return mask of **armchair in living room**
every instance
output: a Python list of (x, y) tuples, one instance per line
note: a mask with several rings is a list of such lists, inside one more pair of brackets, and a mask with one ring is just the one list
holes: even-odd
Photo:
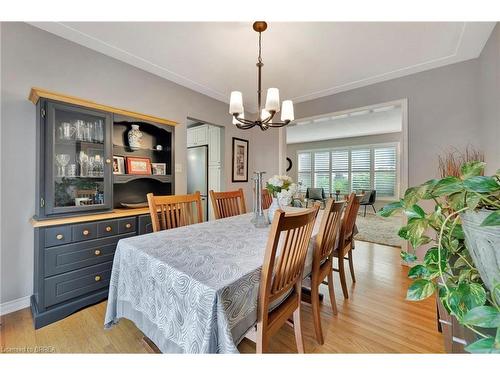
[(320, 202), (321, 206), (325, 208), (325, 203), (327, 198), (326, 196), (323, 188), (307, 188), (306, 193), (305, 199), (307, 208), (309, 206), (309, 202), (313, 203), (317, 201)]
[(364, 193), (364, 194), (360, 201), (360, 205), (365, 207), (364, 208), (364, 213), (363, 215), (365, 218), (366, 214), (366, 208), (367, 206), (371, 206), (375, 214), (376, 212), (376, 208), (375, 210), (374, 204), (376, 200), (376, 190), (369, 190)]

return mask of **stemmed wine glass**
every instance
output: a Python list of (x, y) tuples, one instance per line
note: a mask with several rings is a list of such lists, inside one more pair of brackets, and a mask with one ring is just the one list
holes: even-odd
[(58, 176), (60, 177), (64, 177), (65, 175), (65, 168), (69, 162), (70, 160), (70, 155), (68, 154), (57, 154), (56, 157), (56, 164), (57, 162), (59, 168), (58, 171)]

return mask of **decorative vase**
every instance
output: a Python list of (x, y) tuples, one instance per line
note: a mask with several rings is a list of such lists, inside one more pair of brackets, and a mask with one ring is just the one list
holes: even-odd
[(143, 134), (139, 129), (139, 125), (133, 124), (132, 123), (132, 128), (128, 133), (128, 139), (129, 147), (133, 150), (137, 150), (141, 148), (141, 140), (143, 136)]
[(255, 177), (253, 179), (255, 183), (254, 190), (254, 200), (253, 198), (254, 213), (253, 217), (251, 221), (256, 228), (263, 228), (269, 225), (268, 217), (264, 213), (262, 205), (262, 175), (267, 172), (254, 172)]
[(481, 277), (487, 288), (492, 292), (493, 286), (500, 282), (500, 226), (488, 226), (484, 227), (480, 226), (483, 221), (492, 211), (486, 210), (480, 210), (478, 211), (467, 211), (460, 214), (462, 221), (463, 230), (465, 235), (465, 243), (474, 263), (478, 270)]
[(268, 213), (269, 222), (272, 223), (276, 210), (280, 209), (282, 208), (278, 199), (279, 198), (273, 197), (272, 199), (272, 203), (268, 209), (267, 215)]

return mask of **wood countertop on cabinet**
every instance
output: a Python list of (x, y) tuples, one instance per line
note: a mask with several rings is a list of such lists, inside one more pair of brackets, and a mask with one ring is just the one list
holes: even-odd
[(67, 217), (62, 217), (50, 219), (46, 219), (40, 220), (33, 217), (30, 221), (33, 227), (37, 228), (40, 227), (46, 227), (60, 225), (79, 223), (93, 221), (112, 219), (134, 216), (140, 215), (149, 214), (149, 207), (144, 207), (142, 208), (131, 208), (115, 209), (111, 211), (99, 213), (75, 216)]

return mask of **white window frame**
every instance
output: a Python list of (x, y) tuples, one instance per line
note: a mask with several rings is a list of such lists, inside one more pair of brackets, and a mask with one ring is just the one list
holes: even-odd
[[(400, 153), (401, 149), (400, 142), (388, 142), (384, 143), (377, 143), (360, 145), (326, 148), (297, 150), (296, 160), (298, 161), (298, 155), (301, 153), (311, 153), (311, 169), (310, 173), (311, 183), (314, 187), (315, 183), (314, 179), (315, 169), (314, 157), (316, 152), (330, 152), (330, 166), (329, 181), (330, 191), (332, 188), (332, 174), (331, 151), (343, 151), (348, 150), (348, 183), (349, 191), (351, 191), (352, 183), (352, 150), (370, 148), (370, 189), (374, 189), (375, 179), (375, 171), (374, 148), (392, 147), (396, 147), (396, 166), (395, 170), (396, 176), (395, 191), (395, 195), (391, 197), (377, 197), (377, 200), (384, 201), (389, 201), (399, 199), (400, 193), (400, 169), (401, 157)], [(325, 193), (329, 194), (332, 193), (331, 191)]]

